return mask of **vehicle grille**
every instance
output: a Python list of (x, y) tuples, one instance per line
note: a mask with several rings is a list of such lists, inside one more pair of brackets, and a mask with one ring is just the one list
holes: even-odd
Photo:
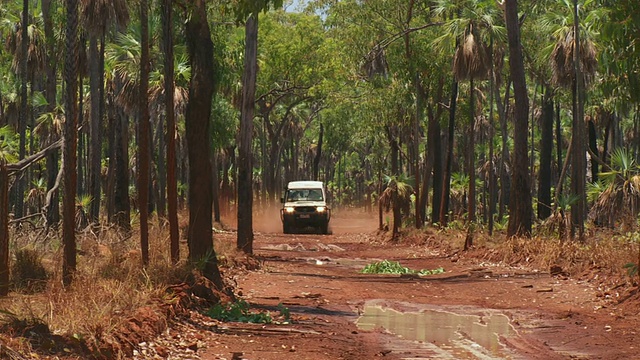
[(315, 213), (316, 211), (316, 207), (312, 206), (305, 206), (301, 207), (296, 207), (295, 210), (298, 213)]

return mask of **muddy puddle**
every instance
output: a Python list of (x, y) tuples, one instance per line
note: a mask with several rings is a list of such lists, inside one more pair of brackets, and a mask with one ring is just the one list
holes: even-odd
[(383, 304), (372, 302), (365, 305), (363, 313), (357, 321), (358, 328), (365, 331), (379, 330), (389, 333), (404, 341), (392, 341), (388, 344), (389, 350), (402, 353), (411, 358), (474, 359), (514, 359), (513, 354), (500, 342), (503, 338), (516, 335), (514, 330), (507, 316), (495, 311), (480, 309), (454, 308), (447, 308), (441, 307), (407, 311), (399, 311)]

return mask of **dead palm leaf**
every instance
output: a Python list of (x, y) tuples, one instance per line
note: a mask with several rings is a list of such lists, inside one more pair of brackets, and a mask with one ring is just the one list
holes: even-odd
[(129, 14), (126, 0), (81, 0), (79, 8), (80, 10), (80, 18), (87, 31), (94, 36), (100, 36), (105, 33), (108, 27), (113, 24), (119, 29), (125, 26), (129, 20)]
[(491, 62), (488, 49), (480, 39), (472, 30), (465, 36), (464, 40), (458, 47), (455, 52), (453, 70), (455, 76), (458, 81), (471, 79), (480, 80), (484, 80), (488, 79)]
[[(570, 28), (565, 34), (556, 44), (551, 54), (550, 64), (552, 71), (552, 80), (555, 84), (566, 88), (571, 87), (575, 78), (574, 61), (575, 40), (574, 29)], [(593, 78), (597, 69), (596, 49), (592, 41), (583, 38), (580, 42), (579, 56), (580, 68), (585, 84), (589, 84)]]

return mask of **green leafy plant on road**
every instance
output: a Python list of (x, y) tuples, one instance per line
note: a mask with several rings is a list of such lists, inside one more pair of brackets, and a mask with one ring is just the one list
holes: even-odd
[(405, 267), (403, 267), (400, 263), (396, 261), (383, 260), (381, 261), (372, 263), (365, 266), (361, 273), (370, 274), (413, 274), (423, 276), (438, 274), (443, 273), (444, 269), (441, 267), (431, 270), (427, 269), (415, 270)]
[[(281, 304), (278, 305), (279, 315), (274, 319), (270, 312), (254, 312), (250, 311), (250, 304), (242, 299), (235, 302), (226, 304), (217, 304), (208, 310), (205, 314), (210, 317), (221, 321), (228, 322), (260, 323), (267, 324), (275, 323), (276, 324), (286, 324), (290, 322), (290, 310)], [(277, 321), (275, 319), (283, 319)]]

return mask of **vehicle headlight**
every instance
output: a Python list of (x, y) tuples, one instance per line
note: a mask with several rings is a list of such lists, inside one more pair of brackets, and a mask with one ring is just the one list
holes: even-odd
[(284, 209), (286, 213), (293, 213), (294, 211), (294, 207), (287, 207)]
[(320, 206), (316, 208), (316, 211), (319, 212), (325, 212), (326, 209), (324, 208), (326, 207)]

